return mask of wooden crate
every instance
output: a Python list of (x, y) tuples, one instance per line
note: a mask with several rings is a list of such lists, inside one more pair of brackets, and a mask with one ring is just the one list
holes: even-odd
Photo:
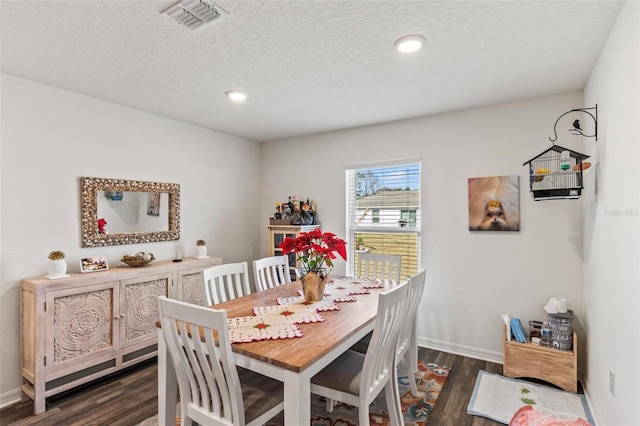
[(520, 343), (515, 340), (510, 341), (506, 340), (506, 325), (503, 325), (504, 349), (503, 376), (517, 378), (525, 377), (543, 380), (571, 392), (577, 392), (577, 378), (578, 362), (577, 357), (578, 343), (576, 333), (573, 333), (573, 351), (563, 351), (553, 348), (544, 347), (530, 343)]

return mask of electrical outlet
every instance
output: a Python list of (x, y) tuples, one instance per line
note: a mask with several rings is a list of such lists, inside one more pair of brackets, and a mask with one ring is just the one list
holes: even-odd
[(611, 369), (609, 373), (610, 381), (609, 385), (610, 391), (610, 392), (615, 398), (615, 372), (612, 370)]

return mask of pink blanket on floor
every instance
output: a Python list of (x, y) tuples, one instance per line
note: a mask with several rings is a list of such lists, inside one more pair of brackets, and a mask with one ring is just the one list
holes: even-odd
[(578, 418), (575, 420), (565, 420), (554, 414), (544, 413), (537, 411), (530, 405), (526, 405), (517, 410), (510, 421), (510, 426), (529, 426), (533, 425), (538, 426), (591, 426), (591, 424), (582, 418)]

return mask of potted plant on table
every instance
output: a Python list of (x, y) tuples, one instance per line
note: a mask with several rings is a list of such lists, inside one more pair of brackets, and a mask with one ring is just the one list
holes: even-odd
[(296, 270), (296, 274), (301, 281), (306, 301), (317, 301), (322, 300), (325, 284), (333, 265), (333, 259), (337, 258), (336, 253), (345, 260), (347, 259), (346, 248), (346, 242), (330, 232), (323, 232), (319, 228), (308, 232), (301, 232), (299, 236), (295, 238), (287, 237), (279, 246), (282, 250), (283, 254), (295, 253), (297, 260), (301, 263), (302, 267)]

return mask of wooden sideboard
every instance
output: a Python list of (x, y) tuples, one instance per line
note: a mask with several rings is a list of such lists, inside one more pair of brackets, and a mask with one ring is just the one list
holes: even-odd
[(72, 274), (67, 278), (51, 280), (42, 277), (22, 280), (21, 291), (21, 355), (22, 391), (34, 401), (34, 415), (45, 411), (46, 398), (153, 357), (157, 355), (157, 334), (156, 323), (159, 319), (157, 297), (163, 295), (203, 306), (206, 300), (201, 279), (201, 269), (223, 263), (220, 257), (204, 259), (185, 258), (182, 262), (158, 261), (143, 267), (117, 267), (106, 271), (83, 274)]

